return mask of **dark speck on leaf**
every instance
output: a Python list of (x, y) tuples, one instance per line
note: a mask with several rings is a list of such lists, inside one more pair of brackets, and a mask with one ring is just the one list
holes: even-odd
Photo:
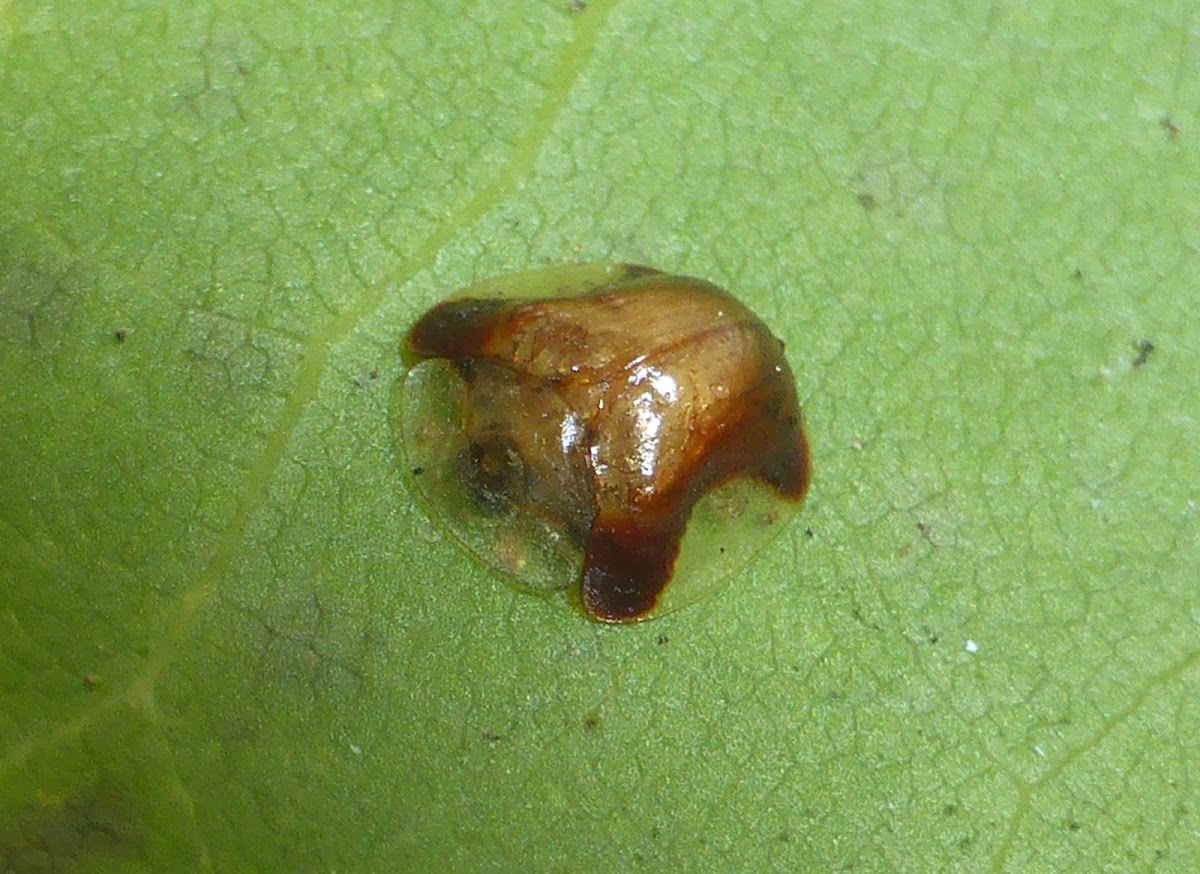
[(1072, 273), (1072, 277), (1076, 280), (1083, 280), (1083, 273), (1080, 268), (1076, 268)]
[(412, 468), (412, 474), (415, 476), (419, 476), (425, 473), (425, 468), (422, 466), (416, 466)]
[(127, 337), (127, 332), (123, 329), (119, 329), (113, 332), (113, 337), (116, 342), (121, 343), (125, 341)]
[(586, 715), (583, 721), (583, 726), (586, 731), (594, 733), (599, 731), (601, 726), (601, 716), (597, 713), (593, 712)]
[(1171, 140), (1177, 140), (1180, 134), (1180, 129), (1170, 116), (1164, 116), (1160, 121), (1160, 126), (1164, 129)]
[(877, 205), (877, 200), (873, 194), (866, 192), (862, 192), (857, 195), (857, 200), (863, 209), (869, 211), (873, 210)]
[(804, 533), (807, 538), (811, 539), (815, 537), (815, 531), (810, 527), (805, 529)]
[(572, 0), (570, 7), (571, 13), (580, 14), (587, 10), (588, 4), (585, 0)]
[(1148, 339), (1143, 339), (1133, 345), (1137, 353), (1132, 363), (1133, 368), (1140, 367), (1146, 364), (1150, 355), (1155, 349), (1154, 344)]
[(669, 637), (665, 634), (660, 634), (657, 639), (657, 645), (661, 646), (665, 646), (669, 641)]
[(500, 742), (503, 738), (503, 736), (493, 731), (482, 731), (482, 737), (487, 741), (493, 743)]

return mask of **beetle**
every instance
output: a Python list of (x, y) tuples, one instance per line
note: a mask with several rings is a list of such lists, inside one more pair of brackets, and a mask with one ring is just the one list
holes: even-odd
[(581, 264), (533, 270), (481, 282), (426, 311), (413, 325), (402, 346), (408, 364), (400, 429), (410, 470), (422, 469), (416, 488), (459, 540), (494, 569), (534, 590), (569, 590), (588, 616), (603, 622), (634, 622), (693, 602), (734, 575), (803, 500), (811, 477), (810, 455), (794, 379), (781, 342), (753, 312), (724, 289), (706, 281), (630, 264)]

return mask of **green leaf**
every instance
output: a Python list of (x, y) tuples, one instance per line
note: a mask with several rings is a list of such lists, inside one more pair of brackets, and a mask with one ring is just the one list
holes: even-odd
[[(1196, 274), (1200, 273), (1200, 81), (1191, 4), (1030, 0), (997, 4), (726, 2), (454, 2), (315, 4), (0, 2), (0, 868), (16, 870), (803, 870), (1184, 871), (1199, 867), (1200, 651)], [(423, 308), (471, 280), (544, 263), (633, 261), (716, 280), (750, 303), (788, 344), (814, 446), (814, 487), (799, 521), (719, 596), (653, 623), (611, 629), (505, 585), (468, 557), (416, 506), (392, 436), (399, 337)]]

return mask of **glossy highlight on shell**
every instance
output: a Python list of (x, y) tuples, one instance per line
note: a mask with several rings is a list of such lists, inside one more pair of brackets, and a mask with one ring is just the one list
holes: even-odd
[(574, 589), (582, 608), (597, 621), (622, 622), (647, 618), (696, 600), (736, 573), (802, 500), (810, 478), (809, 456), (795, 384), (780, 342), (754, 314), (727, 292), (708, 282), (632, 265), (577, 265), (530, 271), (483, 282), (425, 312), (408, 333), (403, 353), (412, 366), (403, 389), (402, 438), (416, 484), (435, 512), (465, 545), (499, 571), (536, 590)]

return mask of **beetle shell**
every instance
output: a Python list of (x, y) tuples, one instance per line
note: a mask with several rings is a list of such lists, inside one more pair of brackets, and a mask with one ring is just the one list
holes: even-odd
[(604, 622), (633, 621), (668, 611), (703, 596), (733, 575), (803, 499), (809, 480), (809, 455), (794, 381), (780, 342), (748, 308), (714, 284), (632, 265), (580, 265), (531, 271), (482, 283), (430, 309), (412, 326), (403, 351), (411, 364), (401, 417), (404, 445), (419, 489), (452, 532), (487, 563), (536, 591), (576, 588), (578, 602), (591, 617)]

